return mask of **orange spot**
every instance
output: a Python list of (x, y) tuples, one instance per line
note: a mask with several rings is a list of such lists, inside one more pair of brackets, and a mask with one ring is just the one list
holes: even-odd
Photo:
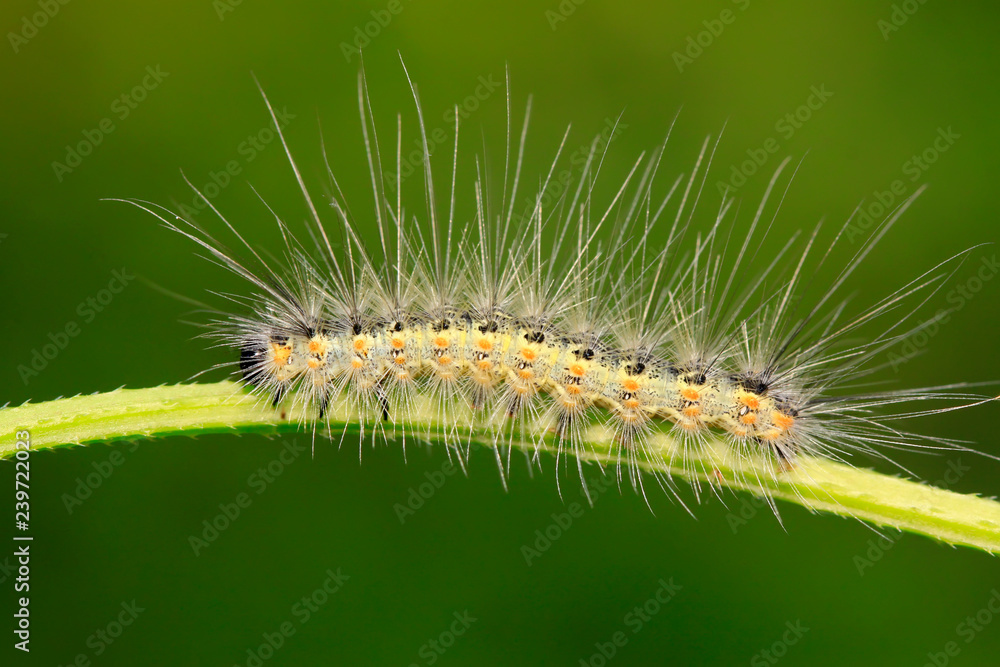
[(447, 348), (449, 345), (449, 341), (447, 337), (441, 336), (437, 336), (433, 341), (435, 346), (439, 348)]
[(536, 352), (532, 349), (528, 347), (524, 347), (526, 348), (522, 348), (521, 353), (522, 357), (526, 360), (531, 361), (536, 360), (537, 356)]
[(487, 360), (482, 360), (477, 363), (479, 369), (485, 371), (491, 370), (493, 363)]
[(359, 352), (365, 350), (367, 344), (364, 338), (359, 338), (354, 339), (353, 345), (354, 349)]
[(316, 340), (311, 340), (309, 343), (308, 348), (310, 352), (315, 354), (323, 352), (324, 345), (322, 341)]
[(640, 404), (639, 400), (634, 399), (630, 399), (623, 402), (625, 407), (633, 410), (638, 408)]
[(407, 362), (406, 361), (405, 355), (399, 355), (395, 357), (394, 362), (398, 365), (403, 365)]
[(574, 363), (569, 368), (569, 373), (575, 376), (580, 377), (585, 376), (585, 369), (582, 364)]
[(780, 429), (785, 430), (791, 428), (795, 421), (795, 418), (776, 411), (771, 414), (773, 423)]
[(273, 343), (271, 344), (273, 357), (273, 363), (277, 366), (283, 366), (288, 363), (291, 353), (291, 348), (287, 346), (281, 346)]
[(683, 413), (686, 417), (690, 417), (692, 418), (700, 416), (701, 409), (696, 406), (690, 406), (683, 409)]
[(444, 355), (440, 357), (439, 358), (439, 363), (442, 365), (447, 365), (451, 363), (452, 362), (452, 358), (450, 356)]
[(572, 395), (579, 395), (582, 391), (580, 387), (576, 385), (570, 385), (565, 387), (566, 393)]
[(741, 403), (752, 410), (757, 410), (759, 407), (759, 398), (755, 395), (749, 394), (741, 397), (740, 400)]
[(352, 368), (357, 369), (359, 369), (363, 367), (364, 363), (361, 359), (355, 357), (351, 360), (351, 364)]
[(742, 424), (748, 425), (752, 425), (756, 423), (757, 419), (757, 415), (753, 413), (748, 413), (741, 416), (739, 419)]
[(698, 401), (700, 397), (700, 392), (692, 388), (685, 388), (680, 392), (683, 398), (689, 401)]
[(403, 349), (405, 346), (405, 341), (400, 338), (392, 338), (391, 344), (394, 349)]
[(314, 370), (319, 368), (321, 364), (320, 360), (314, 358), (310, 358), (307, 362), (309, 368)]
[(401, 381), (405, 381), (409, 379), (409, 373), (405, 372), (401, 372), (397, 373), (397, 379)]
[(637, 381), (630, 379), (623, 381), (622, 385), (625, 390), (631, 392), (635, 392), (639, 390), (639, 385)]
[(491, 351), (493, 348), (493, 343), (489, 339), (485, 338), (480, 338), (477, 342), (477, 346), (484, 351)]
[(524, 380), (528, 380), (532, 379), (533, 375), (533, 371), (530, 369), (522, 369), (517, 372), (519, 377)]

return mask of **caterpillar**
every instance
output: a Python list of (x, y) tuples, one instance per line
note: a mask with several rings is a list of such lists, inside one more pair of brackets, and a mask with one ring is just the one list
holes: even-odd
[[(830, 285), (808, 304), (813, 279), (852, 233), (853, 215), (825, 241), (822, 225), (780, 241), (769, 235), (795, 173), (786, 158), (774, 173), (759, 204), (747, 215), (728, 193), (706, 217), (702, 201), (719, 138), (706, 137), (689, 173), (664, 179), (661, 166), (677, 117), (660, 146), (633, 159), (602, 201), (599, 196), (610, 144), (597, 137), (580, 155), (575, 176), (552, 197), (557, 171), (567, 151), (568, 127), (534, 189), (525, 187), (525, 153), (532, 102), (529, 96), (519, 130), (514, 127), (509, 73), (506, 92), (507, 124), (502, 178), (491, 179), (486, 154), (465, 160), (456, 112), (454, 141), (444, 158), (431, 149), (417, 86), (405, 72), (417, 115), (422, 201), (412, 208), (403, 203), (403, 117), (397, 116), (394, 166), (386, 167), (364, 70), (358, 76), (358, 100), (368, 182), (364, 212), (355, 215), (323, 147), (331, 224), (307, 186), (267, 96), (261, 93), (308, 211), (305, 239), (272, 210), (285, 247), (280, 258), (256, 249), (204, 194), (191, 186), (241, 246), (244, 259), (200, 225), (148, 200), (126, 199), (209, 253), (207, 257), (246, 280), (254, 288), (250, 296), (226, 295), (237, 313), (214, 312), (207, 336), (233, 352), (229, 366), (253, 399), (277, 411), (286, 401), (310, 415), (312, 429), (331, 435), (330, 410), (347, 410), (363, 434), (402, 435), (420, 432), (416, 405), (429, 406), (445, 429), (437, 437), (463, 461), (473, 434), (493, 440), (501, 473), (510, 466), (511, 441), (555, 442), (557, 460), (575, 457), (584, 486), (585, 430), (596, 422), (612, 433), (618, 478), (641, 490), (648, 475), (676, 496), (674, 480), (643, 465), (650, 460), (704, 466), (701, 450), (723, 439), (727, 455), (753, 462), (752, 475), (779, 476), (804, 455), (851, 462), (858, 454), (891, 462), (890, 449), (972, 451), (959, 441), (903, 431), (898, 422), (986, 401), (966, 384), (865, 392), (865, 379), (886, 366), (882, 354), (934, 321), (918, 322), (915, 316), (956, 272), (972, 249), (955, 254), (866, 307), (853, 311), (841, 288), (923, 190), (905, 200), (858, 246)], [(667, 450), (651, 442), (651, 434), (666, 431), (677, 445)], [(522, 213), (515, 209), (526, 188), (531, 205)], [(439, 199), (441, 170), (447, 172), (446, 198)], [(927, 401), (950, 401), (959, 405), (923, 408)], [(863, 340), (857, 338), (874, 325), (882, 332)]]

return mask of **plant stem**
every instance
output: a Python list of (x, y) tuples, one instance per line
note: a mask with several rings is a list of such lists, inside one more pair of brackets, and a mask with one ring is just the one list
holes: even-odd
[[(721, 439), (697, 456), (697, 466), (692, 466), (689, 451), (687, 465), (648, 461), (643, 464), (646, 469), (676, 478), (713, 484), (797, 503), (809, 509), (857, 518), (873, 524), (922, 534), (950, 544), (967, 546), (1000, 554), (1000, 503), (974, 495), (965, 495), (827, 460), (800, 457), (792, 470), (759, 475), (762, 465), (774, 465), (764, 461), (737, 460)], [(11, 458), (15, 454), (16, 431), (29, 430), (32, 451), (70, 445), (182, 435), (293, 431), (312, 419), (300, 409), (288, 408), (281, 411), (257, 406), (237, 383), (225, 381), (213, 384), (175, 385), (144, 389), (121, 389), (107, 393), (61, 399), (0, 410), (0, 459)], [(584, 458), (612, 466), (617, 460), (609, 433), (595, 425), (585, 435), (591, 450)], [(419, 433), (441, 432), (432, 409), (417, 404), (411, 413), (415, 420), (406, 427)], [(351, 429), (351, 415), (334, 410), (329, 416), (332, 430)], [(650, 446), (676, 450), (677, 444), (665, 433), (656, 433), (650, 440)], [(513, 442), (516, 447), (533, 451), (539, 444)], [(555, 444), (547, 440), (540, 448), (555, 452)], [(493, 446), (488, 438), (478, 444)], [(666, 461), (681, 459), (664, 455)]]

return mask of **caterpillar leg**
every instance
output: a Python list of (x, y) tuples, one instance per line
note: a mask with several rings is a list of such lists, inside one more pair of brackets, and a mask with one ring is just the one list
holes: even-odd
[(283, 384), (284, 385), (278, 385), (273, 394), (272, 399), (272, 407), (276, 408), (286, 395), (288, 391), (288, 386)]

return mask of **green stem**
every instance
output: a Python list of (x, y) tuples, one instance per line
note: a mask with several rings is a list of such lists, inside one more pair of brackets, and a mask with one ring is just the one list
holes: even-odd
[[(878, 525), (918, 533), (952, 544), (968, 546), (1000, 554), (1000, 503), (974, 495), (964, 495), (891, 476), (815, 458), (800, 458), (792, 470), (770, 474), (753, 474), (767, 463), (736, 458), (721, 440), (698, 455), (697, 465), (691, 466), (691, 453), (685, 465), (648, 461), (643, 466), (671, 477), (715, 484), (800, 504), (808, 509), (857, 518)], [(29, 430), (32, 451), (69, 445), (160, 437), (177, 434), (273, 432), (296, 430), (307, 416), (294, 409), (276, 410), (260, 407), (234, 382), (130, 389), (0, 409), (0, 460), (15, 455), (17, 431)], [(612, 464), (617, 460), (608, 433), (595, 425), (585, 436), (592, 451), (585, 455), (588, 460)], [(410, 427), (429, 434), (439, 431), (431, 409), (416, 405), (411, 413), (415, 418)], [(666, 461), (680, 460), (681, 456), (669, 456), (677, 446), (665, 433), (652, 436), (650, 446), (664, 448)], [(333, 429), (350, 428), (350, 414), (333, 412), (330, 416)], [(522, 448), (536, 448), (536, 444), (513, 444)], [(554, 450), (552, 443), (542, 447)]]

